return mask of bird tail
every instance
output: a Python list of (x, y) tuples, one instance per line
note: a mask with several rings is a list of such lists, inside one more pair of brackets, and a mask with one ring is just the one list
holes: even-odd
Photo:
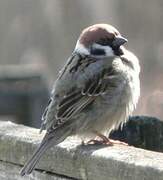
[(56, 145), (63, 141), (64, 141), (69, 134), (70, 131), (68, 131), (64, 132), (66, 131), (63, 132), (60, 128), (50, 133), (46, 133), (46, 134), (42, 141), (40, 145), (36, 150), (32, 156), (27, 162), (22, 169), (20, 173), (21, 176), (23, 176), (27, 174), (30, 174), (33, 170), (38, 162), (45, 151), (53, 145)]

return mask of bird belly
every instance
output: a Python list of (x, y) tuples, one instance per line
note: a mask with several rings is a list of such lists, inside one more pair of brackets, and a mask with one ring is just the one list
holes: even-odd
[(109, 135), (110, 131), (114, 129), (118, 128), (121, 123), (123, 124), (127, 119), (128, 117), (132, 112), (134, 108), (134, 106), (132, 100), (132, 92), (129, 86), (127, 86), (121, 93), (115, 94), (111, 96), (106, 95), (99, 97), (97, 97), (96, 101), (87, 109), (81, 114), (80, 119), (82, 115), (83, 116), (83, 120), (81, 125), (80, 123), (78, 134), (80, 134), (85, 137), (89, 137), (88, 138), (93, 136), (93, 131), (97, 131), (105, 135)]

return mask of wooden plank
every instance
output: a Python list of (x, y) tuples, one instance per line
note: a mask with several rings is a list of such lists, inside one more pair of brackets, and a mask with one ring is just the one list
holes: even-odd
[[(136, 179), (153, 180), (153, 179), (162, 180), (163, 178), (163, 154), (159, 153), (122, 145), (108, 146), (107, 147), (94, 145), (82, 146), (80, 140), (74, 137), (70, 137), (59, 145), (48, 150), (39, 163), (37, 167), (40, 170), (63, 175), (67, 177), (78, 179), (99, 180), (138, 180)], [(40, 135), (38, 129), (31, 128), (20, 125), (17, 125), (10, 122), (0, 122), (0, 159), (2, 161), (19, 165), (23, 165), (33, 152), (35, 148), (39, 145), (44, 133)]]

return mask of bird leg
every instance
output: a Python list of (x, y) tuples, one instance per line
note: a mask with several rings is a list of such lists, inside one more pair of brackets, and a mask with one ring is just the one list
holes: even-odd
[(97, 137), (98, 137), (102, 140), (93, 139), (88, 141), (87, 144), (99, 144), (108, 145), (112, 145), (117, 144), (124, 145), (128, 146), (128, 144), (124, 142), (122, 142), (118, 140), (114, 140), (107, 137), (102, 134), (98, 133), (100, 132), (94, 131), (93, 131), (95, 135), (96, 133)]

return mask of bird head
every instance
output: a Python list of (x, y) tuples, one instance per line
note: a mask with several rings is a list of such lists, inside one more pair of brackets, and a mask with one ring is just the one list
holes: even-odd
[(106, 24), (97, 24), (93, 25), (88, 27), (89, 28), (84, 29), (80, 35), (75, 48), (75, 52), (85, 55), (89, 55), (95, 57), (106, 57), (119, 56), (123, 54), (123, 52), (121, 48), (122, 45), (127, 42), (127, 39), (122, 36), (121, 35), (118, 31), (117, 29), (110, 25)]

